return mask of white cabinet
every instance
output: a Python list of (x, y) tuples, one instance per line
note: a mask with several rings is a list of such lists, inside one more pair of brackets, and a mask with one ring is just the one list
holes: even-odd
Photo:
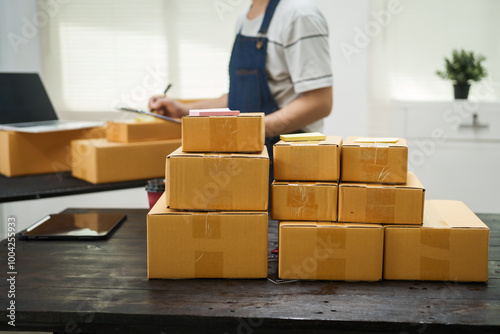
[(394, 101), (391, 110), (391, 134), (407, 138), (409, 149), (409, 169), (415, 172), (426, 188), (426, 199), (455, 199), (464, 201), (472, 210), (478, 213), (500, 213), (500, 103), (491, 102), (475, 103), (470, 101), (450, 102), (416, 102)]

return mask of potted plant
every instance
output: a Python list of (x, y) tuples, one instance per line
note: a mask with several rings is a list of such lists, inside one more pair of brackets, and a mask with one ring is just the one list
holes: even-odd
[(451, 59), (445, 58), (445, 71), (436, 71), (437, 75), (444, 79), (448, 79), (454, 81), (454, 91), (455, 99), (467, 99), (471, 81), (479, 81), (487, 75), (486, 70), (481, 63), (487, 59), (484, 56), (480, 54), (475, 55), (472, 51), (466, 52), (468, 51), (453, 49)]

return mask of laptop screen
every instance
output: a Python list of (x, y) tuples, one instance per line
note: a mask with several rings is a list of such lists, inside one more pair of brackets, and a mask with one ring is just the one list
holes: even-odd
[(58, 118), (48, 96), (41, 80), (37, 73), (0, 73), (0, 124), (4, 124), (28, 122), (46, 121), (57, 120)]

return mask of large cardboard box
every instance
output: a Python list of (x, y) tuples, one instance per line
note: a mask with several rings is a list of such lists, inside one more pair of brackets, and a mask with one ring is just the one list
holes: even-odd
[(181, 124), (173, 122), (158, 120), (139, 121), (134, 119), (135, 120), (108, 121), (106, 128), (106, 136), (108, 141), (126, 143), (133, 142), (148, 141), (172, 139), (181, 139)]
[[(395, 143), (385, 143), (373, 142), (359, 143), (355, 142), (359, 137), (347, 137), (344, 142), (342, 148), (342, 165), (341, 182), (348, 182), (388, 183), (397, 184), (402, 184), (406, 183), (408, 159), (408, 149), (406, 140), (399, 138)], [(378, 138), (373, 138), (374, 142)]]
[(339, 180), (340, 174), (340, 155), (342, 138), (338, 136), (327, 136), (326, 140), (322, 141), (294, 142), (290, 142), (280, 141), (274, 145), (274, 179), (281, 181), (335, 181)]
[(423, 226), (385, 226), (384, 279), (395, 280), (428, 280), (451, 281), (475, 281), (480, 282), (488, 280), (488, 258), (489, 228), (461, 201), (432, 200), (426, 201)]
[(298, 222), (284, 221), (279, 223), (279, 277), (283, 279), (330, 280), (365, 281), (376, 281), (382, 279), (384, 232), (382, 225), (368, 224), (352, 224), (316, 222)]
[(268, 206), (269, 159), (266, 147), (258, 154), (249, 154), (235, 153), (231, 154), (215, 153), (191, 153), (183, 152), (182, 146), (167, 157), (166, 170), (166, 187), (167, 203), (170, 208), (184, 210), (199, 210), (210, 211), (214, 210), (227, 211), (241, 210), (245, 211), (252, 210), (267, 210)]
[(187, 152), (231, 152), (235, 153), (240, 152), (261, 152), (265, 143), (264, 113), (242, 113), (238, 116), (187, 116), (182, 118), (182, 142), (183, 150)]
[(403, 185), (392, 185), (357, 183), (340, 183), (339, 188), (339, 222), (352, 222), (369, 223), (392, 224), (412, 224), (421, 225), (423, 220), (425, 189), (414, 173), (408, 172), (407, 183)]
[(166, 156), (180, 146), (182, 140), (178, 139), (129, 143), (118, 143), (110, 142), (105, 139), (98, 139), (94, 140), (81, 140), (73, 141), (71, 145), (72, 161), (72, 172), (73, 176), (95, 184), (102, 183), (136, 180), (159, 177), (164, 177), (165, 165), (165, 160)]
[(272, 194), (271, 219), (280, 220), (317, 221), (328, 221), (332, 222), (337, 220), (337, 206), (338, 182), (296, 182), (292, 183), (277, 181), (273, 181), (271, 189)]
[(268, 245), (268, 215), (266, 211), (256, 212), (194, 212), (170, 210), (166, 208), (166, 198), (164, 194), (149, 213), (147, 219), (147, 232), (148, 278), (266, 278), (268, 271), (267, 253)]
[(59, 131), (40, 133), (28, 133), (0, 130), (0, 173), (10, 177), (15, 176), (37, 174), (63, 172), (71, 170), (71, 141), (79, 139), (100, 138), (105, 136), (104, 128), (95, 128)]

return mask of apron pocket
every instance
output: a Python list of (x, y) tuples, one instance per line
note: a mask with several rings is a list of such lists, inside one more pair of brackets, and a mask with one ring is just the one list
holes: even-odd
[(261, 89), (259, 79), (259, 72), (257, 69), (249, 70), (241, 69), (236, 72), (237, 80), (237, 89), (238, 103), (240, 111), (245, 112), (262, 112), (261, 97)]

